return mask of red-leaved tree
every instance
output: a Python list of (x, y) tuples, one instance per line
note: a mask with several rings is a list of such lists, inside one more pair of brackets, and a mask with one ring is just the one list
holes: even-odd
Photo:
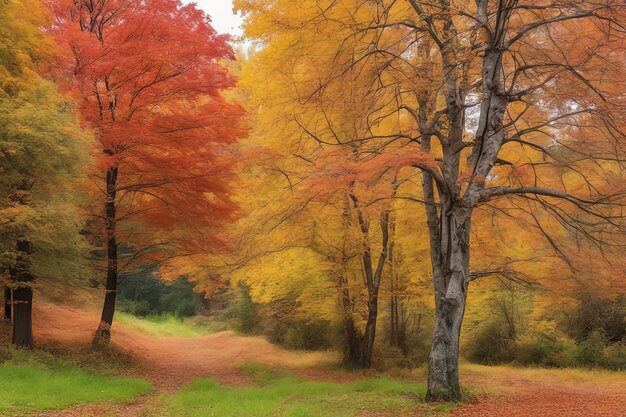
[(218, 35), (210, 24), (210, 18), (193, 4), (184, 6), (177, 0), (53, 0), (50, 6), (57, 19), (52, 31), (58, 42), (67, 49), (66, 60), (55, 68), (59, 80), (80, 99), (82, 117), (98, 138), (100, 147), (92, 178), (102, 198), (91, 212), (93, 223), (100, 225), (98, 236), (106, 249), (106, 290), (100, 326), (95, 340), (108, 341), (115, 308), (116, 291), (119, 274), (141, 266), (155, 267), (174, 257), (218, 249), (221, 244), (218, 234), (219, 225), (234, 218), (235, 206), (229, 197), (233, 175), (230, 145), (245, 133), (240, 122), (242, 111), (240, 107), (227, 102), (220, 93), (234, 85), (234, 80), (218, 61), (235, 58), (226, 35)]

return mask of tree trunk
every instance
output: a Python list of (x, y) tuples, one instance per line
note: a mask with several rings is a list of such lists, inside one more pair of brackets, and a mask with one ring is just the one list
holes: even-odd
[(374, 342), (375, 338), (378, 312), (378, 296), (389, 243), (389, 211), (381, 212), (380, 223), (382, 238), (381, 249), (375, 270), (372, 262), (369, 229), (369, 221), (366, 220), (359, 206), (357, 196), (351, 195), (360, 229), (363, 237), (363, 245), (361, 254), (361, 258), (368, 294), (368, 315), (362, 342), (359, 360), (359, 366), (365, 368), (371, 367)]
[(339, 280), (340, 292), (340, 301), (342, 310), (344, 330), (344, 363), (354, 365), (358, 365), (358, 361), (361, 343), (361, 338), (356, 327), (354, 320), (352, 308), (352, 302), (349, 291), (346, 267), (344, 263)]
[(378, 313), (378, 289), (376, 288), (375, 292), (369, 296), (368, 305), (368, 317), (365, 328), (363, 339), (361, 346), (361, 351), (359, 361), (359, 366), (363, 368), (370, 368), (372, 363), (373, 350), (376, 332), (376, 328)]
[[(13, 290), (13, 331), (12, 342), (17, 347), (26, 348), (30, 349), (33, 345), (32, 326), (32, 306), (33, 294), (31, 286), (19, 286)], [(32, 276), (29, 277), (23, 276), (18, 279), (18, 284), (23, 283), (27, 285), (32, 281)]]
[(31, 263), (30, 256), (32, 253), (32, 244), (27, 241), (18, 241), (17, 246), (17, 260), (15, 268), (11, 271), (15, 283), (15, 287), (12, 292), (12, 311), (13, 327), (12, 342), (16, 347), (29, 349), (33, 347), (32, 324), (32, 303), (33, 297), (32, 284), (34, 277), (30, 270)]
[(106, 201), (105, 205), (106, 225), (107, 259), (107, 276), (104, 301), (100, 323), (95, 335), (94, 344), (105, 344), (109, 342), (111, 337), (111, 330), (115, 309), (118, 278), (118, 249), (116, 241), (116, 194), (118, 167), (111, 167), (107, 170), (106, 185)]
[(438, 252), (442, 254), (439, 265), (433, 265), (436, 309), (435, 314), (435, 326), (429, 360), (428, 388), (426, 397), (427, 401), (459, 401), (461, 397), (461, 389), (459, 384), (458, 365), (460, 332), (466, 304), (467, 288), (469, 281), (469, 243), (470, 215), (471, 211), (462, 207), (455, 207), (445, 211), (441, 218), (441, 246)]
[(5, 285), (4, 290), (4, 315), (7, 320), (11, 321), (12, 319), (12, 299), (11, 288)]

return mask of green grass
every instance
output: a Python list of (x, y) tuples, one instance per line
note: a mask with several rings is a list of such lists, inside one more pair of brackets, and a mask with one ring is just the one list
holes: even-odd
[(126, 327), (133, 330), (147, 334), (161, 336), (167, 336), (189, 338), (208, 335), (224, 329), (224, 325), (209, 323), (196, 318), (190, 318), (184, 319), (171, 315), (166, 315), (142, 318), (127, 313), (119, 312), (116, 315), (116, 319)]
[(192, 417), (319, 417), (382, 416), (393, 416), (414, 415), (417, 408), (421, 409), (423, 415), (442, 415), (449, 407), (434, 407), (425, 405), (422, 401), (426, 388), (424, 384), (383, 378), (371, 378), (343, 384), (337, 383), (304, 381), (280, 371), (269, 370), (257, 365), (246, 365), (241, 369), (252, 374), (256, 381), (262, 383), (262, 386), (232, 388), (220, 385), (215, 381), (204, 379), (192, 381), (171, 397), (164, 399), (165, 403), (161, 416)]
[(152, 391), (152, 385), (147, 380), (122, 377), (107, 377), (94, 372), (75, 367), (51, 355), (40, 352), (34, 352), (14, 351), (12, 359), (0, 365), (0, 412), (7, 412), (17, 415), (25, 414), (35, 411), (49, 409), (62, 409), (76, 404), (102, 402), (127, 402), (132, 400), (137, 396)]

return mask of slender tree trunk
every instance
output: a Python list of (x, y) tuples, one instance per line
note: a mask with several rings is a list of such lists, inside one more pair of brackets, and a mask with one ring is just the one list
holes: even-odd
[(93, 342), (99, 344), (109, 342), (111, 337), (111, 330), (115, 309), (118, 279), (118, 249), (116, 241), (116, 194), (118, 167), (111, 167), (107, 170), (106, 185), (106, 201), (105, 205), (106, 227), (107, 259), (107, 276), (104, 301), (100, 323)]
[(32, 244), (28, 241), (18, 241), (17, 246), (17, 261), (12, 273), (15, 284), (13, 291), (12, 304), (13, 308), (12, 311), (13, 327), (12, 342), (16, 347), (29, 349), (33, 347), (32, 324), (32, 306), (33, 296), (32, 283), (34, 279), (31, 269), (30, 255), (32, 254)]
[(369, 296), (368, 305), (368, 316), (364, 333), (359, 361), (360, 367), (365, 368), (371, 367), (376, 332), (376, 328), (378, 313), (378, 292), (377, 289)]
[(380, 224), (382, 236), (381, 249), (375, 269), (371, 257), (371, 246), (369, 240), (369, 222), (365, 220), (356, 196), (351, 195), (363, 239), (363, 249), (361, 254), (361, 258), (368, 292), (368, 315), (363, 337), (359, 362), (360, 367), (366, 368), (371, 367), (373, 350), (375, 338), (378, 313), (378, 297), (383, 270), (386, 260), (389, 241), (389, 211), (385, 211), (381, 213)]
[(355, 324), (352, 308), (352, 301), (348, 285), (348, 280), (346, 267), (344, 263), (342, 270), (339, 274), (340, 297), (340, 301), (342, 312), (342, 317), (344, 329), (344, 363), (348, 364), (357, 365), (360, 351), (361, 341), (361, 336), (359, 333)]
[(12, 299), (11, 288), (5, 285), (4, 290), (4, 315), (7, 320), (12, 320)]
[(397, 263), (394, 250), (395, 248), (395, 231), (396, 227), (394, 218), (390, 215), (389, 224), (389, 246), (387, 255), (390, 286), (390, 332), (389, 343), (393, 346), (399, 347), (406, 355), (406, 341), (405, 337), (406, 331), (406, 324), (402, 302), (399, 293), (400, 289), (400, 285), (397, 273)]
[(355, 323), (354, 318), (353, 300), (350, 291), (348, 269), (348, 255), (347, 253), (349, 245), (347, 240), (348, 232), (351, 226), (351, 213), (348, 193), (344, 197), (342, 220), (344, 237), (340, 256), (341, 260), (341, 268), (337, 273), (337, 279), (344, 331), (343, 362), (357, 367), (362, 337)]
[(397, 346), (399, 338), (398, 331), (399, 331), (398, 326), (397, 318), (398, 318), (397, 304), (398, 302), (396, 293), (395, 295), (395, 290), (394, 277), (392, 272), (390, 275), (390, 328), (389, 341), (392, 346)]

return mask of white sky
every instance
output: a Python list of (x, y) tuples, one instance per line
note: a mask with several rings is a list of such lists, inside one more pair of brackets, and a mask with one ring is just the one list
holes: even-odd
[(212, 26), (220, 33), (229, 33), (234, 36), (239, 36), (243, 33), (240, 27), (241, 23), (241, 18), (233, 13), (232, 8), (233, 10), (232, 0), (183, 0), (184, 3), (188, 3), (193, 2), (198, 4), (198, 6), (210, 15), (212, 19)]

